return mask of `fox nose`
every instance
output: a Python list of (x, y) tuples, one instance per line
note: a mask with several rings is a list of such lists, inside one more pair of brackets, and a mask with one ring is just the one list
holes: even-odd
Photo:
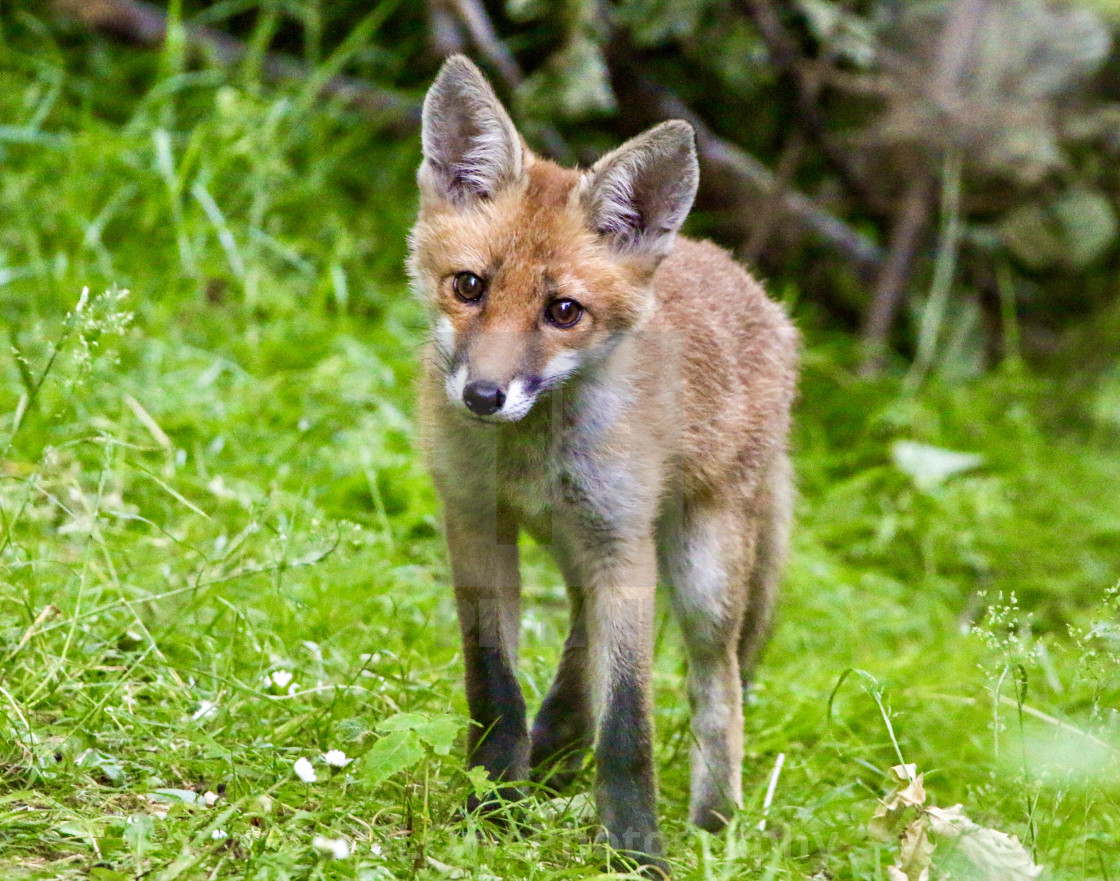
[(470, 411), (481, 416), (489, 416), (500, 410), (504, 404), (506, 396), (502, 389), (494, 383), (483, 381), (475, 381), (466, 385), (463, 391), (463, 400)]

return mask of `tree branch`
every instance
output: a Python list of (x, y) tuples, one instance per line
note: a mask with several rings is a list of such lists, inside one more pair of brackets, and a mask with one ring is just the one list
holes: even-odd
[(687, 120), (695, 129), (700, 160), (705, 173), (701, 178), (701, 190), (717, 202), (732, 203), (742, 217), (754, 216), (767, 199), (776, 198), (784, 215), (812, 237), (843, 255), (865, 277), (872, 277), (883, 261), (883, 254), (879, 246), (795, 190), (784, 188), (774, 174), (761, 162), (738, 146), (717, 136), (701, 118), (675, 95), (647, 80), (611, 53), (612, 81), (619, 93), (619, 109), (630, 116), (631, 128), (641, 128), (668, 118), (677, 118)]
[(802, 126), (837, 172), (847, 188), (874, 208), (876, 200), (872, 191), (847, 154), (835, 145), (829, 135), (826, 122), (818, 103), (823, 84), (822, 73), (810, 67), (802, 53), (797, 41), (782, 21), (773, 0), (739, 0), (739, 6), (753, 22), (766, 46), (770, 60), (776, 69), (791, 79), (795, 87), (797, 112)]
[(902, 201), (890, 234), (887, 259), (878, 278), (871, 303), (866, 314), (861, 336), (864, 352), (860, 373), (863, 377), (874, 375), (881, 369), (892, 325), (907, 285), (929, 215), (933, 189), (934, 177), (924, 170), (917, 178), (913, 179)]

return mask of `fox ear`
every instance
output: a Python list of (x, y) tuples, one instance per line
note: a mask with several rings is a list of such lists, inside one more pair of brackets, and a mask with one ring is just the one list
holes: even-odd
[(521, 140), (512, 121), (480, 70), (463, 55), (453, 55), (446, 60), (425, 97), (422, 114), (422, 150), (424, 158), (418, 176), (421, 189), (443, 199), (462, 204), (478, 199), (492, 198), (502, 187), (516, 180), (522, 172), (522, 151)]
[(664, 256), (691, 208), (697, 191), (699, 176), (693, 127), (684, 121), (671, 119), (632, 139), (598, 161), (591, 170), (591, 183), (584, 196), (584, 204), (591, 227), (611, 242), (612, 246), (623, 252)]

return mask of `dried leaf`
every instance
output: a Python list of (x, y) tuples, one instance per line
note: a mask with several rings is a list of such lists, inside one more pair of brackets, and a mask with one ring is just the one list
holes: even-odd
[(896, 784), (896, 788), (880, 803), (868, 824), (868, 828), (871, 835), (881, 841), (888, 841), (894, 838), (908, 807), (922, 807), (926, 798), (923, 779), (923, 775), (916, 774), (916, 764), (909, 763), (892, 767), (890, 773)]
[(877, 807), (871, 819), (868, 823), (868, 830), (871, 836), (877, 840), (884, 842), (890, 841), (894, 839), (903, 820), (906, 806), (899, 804), (895, 799), (891, 803), (881, 802)]
[(955, 838), (965, 831), (980, 828), (963, 813), (963, 805), (958, 804), (950, 808), (944, 809), (933, 806), (929, 807), (926, 812), (929, 818), (932, 832), (939, 837), (948, 838)]
[(888, 771), (897, 784), (906, 784), (917, 778), (917, 767), (916, 763), (907, 763), (893, 766)]
[(960, 835), (959, 846), (960, 850), (978, 870), (981, 877), (988, 881), (1032, 881), (1041, 875), (1043, 867), (1036, 865), (1016, 836), (979, 826)]
[(919, 816), (903, 830), (900, 840), (900, 853), (895, 865), (903, 871), (908, 881), (928, 881), (935, 844), (928, 837), (928, 820), (923, 816)]

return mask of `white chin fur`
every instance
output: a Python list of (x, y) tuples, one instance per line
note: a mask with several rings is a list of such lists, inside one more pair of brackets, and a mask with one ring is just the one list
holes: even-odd
[(524, 417), (532, 407), (536, 397), (528, 393), (522, 379), (518, 378), (511, 382), (506, 392), (506, 398), (503, 408), (491, 418), (501, 421), (517, 421)]
[(487, 416), (479, 416), (471, 412), (464, 402), (462, 395), (468, 379), (468, 368), (464, 364), (448, 375), (445, 380), (445, 390), (453, 407), (477, 419), (490, 422), (516, 422), (528, 414), (536, 399), (536, 395), (528, 393), (524, 381), (520, 378), (513, 379), (506, 391), (506, 397), (502, 410)]

